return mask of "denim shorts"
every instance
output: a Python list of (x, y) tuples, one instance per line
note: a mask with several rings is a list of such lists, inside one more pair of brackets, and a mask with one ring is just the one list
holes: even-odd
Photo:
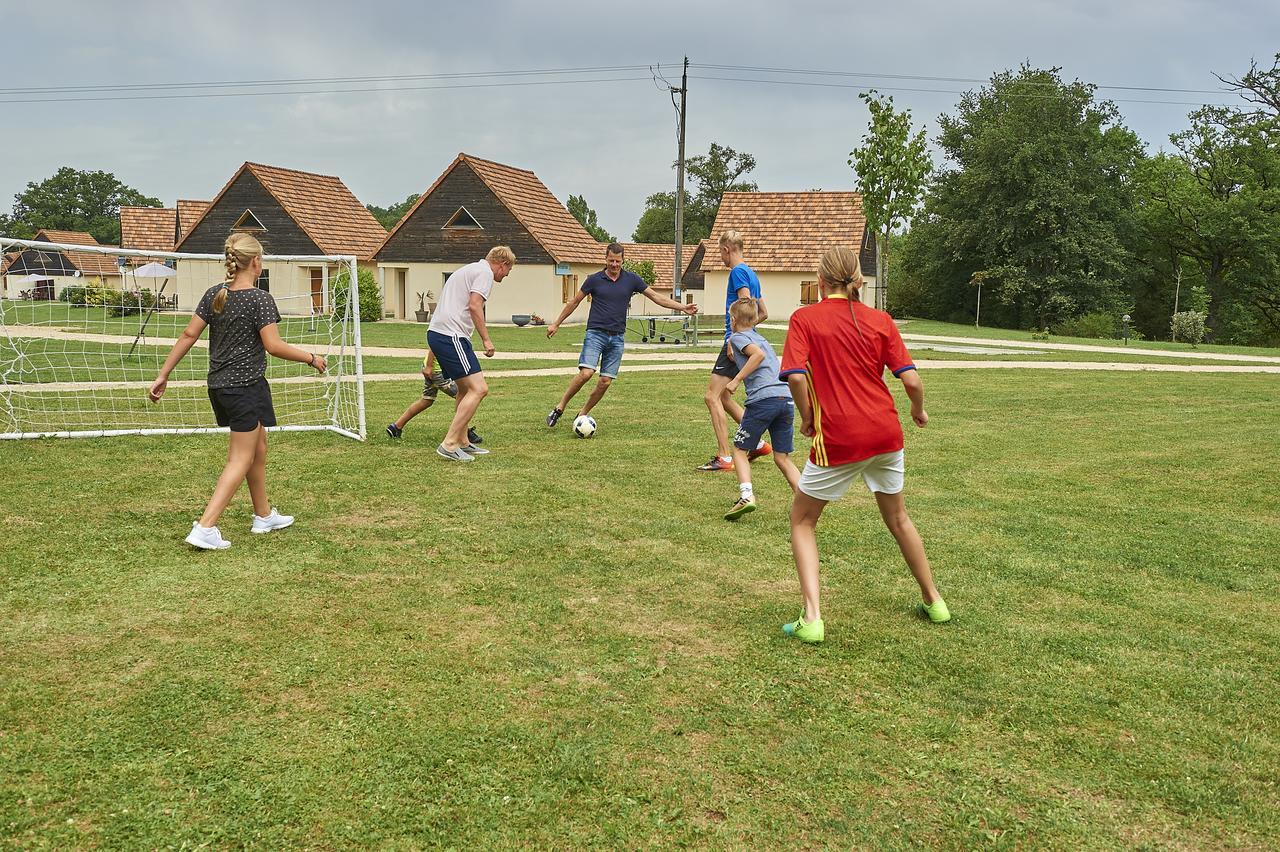
[(594, 370), (599, 366), (601, 377), (617, 378), (625, 346), (625, 334), (610, 334), (602, 330), (587, 328), (585, 337), (579, 360), (579, 367)]
[(792, 399), (788, 396), (778, 396), (747, 403), (740, 426), (734, 437), (734, 447), (749, 451), (755, 449), (764, 433), (768, 431), (773, 450), (779, 453), (790, 454), (793, 450), (793, 432), (794, 408)]

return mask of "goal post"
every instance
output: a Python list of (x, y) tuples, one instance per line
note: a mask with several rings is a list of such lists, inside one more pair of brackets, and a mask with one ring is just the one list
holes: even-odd
[[(226, 432), (215, 423), (207, 394), (208, 336), (206, 332), (173, 372), (162, 401), (152, 404), (146, 392), (205, 292), (226, 279), (223, 255), (137, 250), (0, 237), (0, 438), (85, 437)], [(267, 357), (267, 372), (278, 422), (273, 431), (328, 431), (361, 441), (367, 437), (356, 257), (334, 255), (264, 255), (259, 287), (270, 292), (280, 312), (279, 335), (288, 343), (326, 357), (328, 370), (318, 376), (310, 366)]]

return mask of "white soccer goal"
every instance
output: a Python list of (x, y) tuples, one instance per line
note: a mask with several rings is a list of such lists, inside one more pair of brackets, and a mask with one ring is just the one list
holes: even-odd
[[(174, 371), (162, 401), (153, 405), (146, 396), (149, 386), (205, 291), (225, 279), (222, 255), (141, 251), (0, 238), (0, 438), (69, 437), (226, 432), (216, 426), (206, 391), (208, 331)], [(308, 366), (269, 357), (267, 371), (280, 430), (327, 430), (362, 441), (366, 435), (356, 258), (348, 256), (267, 256), (259, 286), (270, 291), (281, 313), (280, 334), (286, 342), (327, 357), (329, 371), (321, 377)]]

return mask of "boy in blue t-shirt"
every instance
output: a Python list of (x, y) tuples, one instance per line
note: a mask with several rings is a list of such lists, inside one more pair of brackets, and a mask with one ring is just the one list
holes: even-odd
[(734, 520), (757, 508), (751, 479), (749, 451), (755, 449), (766, 429), (769, 433), (775, 463), (794, 493), (801, 475), (792, 461), (794, 407), (789, 387), (779, 376), (780, 363), (770, 344), (755, 329), (758, 314), (755, 299), (745, 298), (733, 302), (729, 309), (731, 332), (726, 344), (737, 367), (737, 372), (727, 385), (728, 392), (733, 393), (741, 383), (746, 386), (746, 403), (739, 428), (734, 437), (733, 462), (739, 480), (740, 498), (724, 516), (728, 520)]

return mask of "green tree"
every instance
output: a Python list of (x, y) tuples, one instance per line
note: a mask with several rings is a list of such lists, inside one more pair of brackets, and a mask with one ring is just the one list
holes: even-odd
[(584, 197), (580, 195), (571, 195), (568, 200), (567, 209), (583, 226), (597, 242), (606, 243), (614, 242), (615, 238), (611, 235), (598, 223), (597, 214), (587, 203)]
[[(753, 182), (741, 179), (756, 167), (756, 159), (750, 154), (712, 143), (707, 154), (686, 159), (686, 176), (688, 183), (683, 214), (683, 244), (694, 244), (710, 235), (724, 192), (754, 192), (759, 187)], [(633, 234), (635, 242), (674, 244), (675, 191), (654, 193), (646, 199), (645, 209)]]
[(410, 195), (400, 202), (387, 207), (381, 207), (367, 203), (366, 207), (386, 230), (390, 231), (417, 201), (420, 195), (415, 193)]
[(1191, 259), (1209, 296), (1207, 326), (1214, 339), (1253, 343), (1280, 332), (1280, 120), (1262, 111), (1241, 111), (1213, 105), (1191, 113), (1191, 128), (1171, 135), (1176, 154), (1157, 156), (1139, 172), (1137, 184), (1142, 194), (1141, 235), (1152, 253)]
[(1057, 69), (1024, 68), (995, 74), (986, 88), (964, 94), (954, 115), (941, 115), (938, 142), (948, 162), (936, 175), (924, 211), (924, 228), (914, 222), (908, 244), (927, 234), (930, 239), (909, 249), (915, 274), (941, 292), (933, 300), (949, 319), (973, 318), (976, 280), (983, 283), (983, 316), (996, 326), (1043, 327), (1082, 313), (1123, 309), (1126, 298), (1124, 275), (1130, 258), (1120, 236), (1133, 204), (1130, 177), (1143, 152), (1136, 136), (1121, 124), (1114, 104), (1094, 100), (1094, 86), (1079, 82), (1063, 83)]
[(16, 227), (32, 233), (41, 228), (88, 232), (101, 244), (118, 245), (120, 240), (119, 207), (124, 206), (163, 207), (159, 199), (147, 196), (119, 181), (113, 174), (103, 171), (81, 171), (63, 166), (51, 177), (39, 182), (29, 182), (26, 189), (15, 197), (11, 218)]
[(656, 283), (657, 275), (653, 261), (649, 260), (637, 261), (632, 261), (628, 260), (623, 262), (623, 268), (634, 273), (640, 277), (648, 286), (652, 287)]
[(932, 167), (923, 129), (913, 133), (910, 110), (894, 110), (892, 97), (881, 97), (874, 91), (858, 95), (866, 103), (871, 115), (871, 125), (860, 146), (850, 153), (847, 163), (855, 169), (867, 228), (876, 234), (877, 254), (876, 282), (877, 286), (877, 308), (885, 310), (888, 285), (888, 265), (891, 235), (905, 225), (919, 206), (925, 183)]

